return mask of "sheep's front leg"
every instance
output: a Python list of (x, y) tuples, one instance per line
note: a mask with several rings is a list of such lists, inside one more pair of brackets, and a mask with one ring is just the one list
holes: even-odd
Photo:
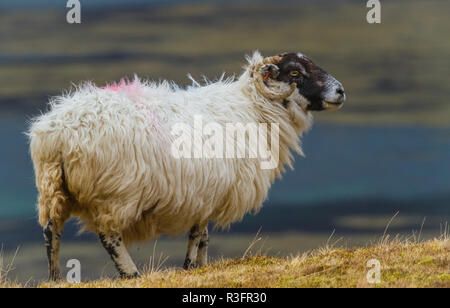
[(209, 241), (208, 231), (208, 227), (206, 226), (201, 234), (201, 237), (198, 248), (197, 263), (198, 266), (205, 266), (207, 263), (207, 252)]
[(183, 268), (187, 270), (192, 268), (196, 266), (197, 253), (200, 241), (201, 241), (201, 233), (198, 225), (194, 225), (191, 229), (189, 235), (189, 239), (188, 243), (187, 252)]
[(108, 236), (100, 232), (99, 237), (102, 244), (110, 256), (116, 267), (120, 275), (120, 277), (124, 279), (135, 278), (139, 276), (137, 269), (128, 252), (126, 248), (120, 235), (116, 235)]

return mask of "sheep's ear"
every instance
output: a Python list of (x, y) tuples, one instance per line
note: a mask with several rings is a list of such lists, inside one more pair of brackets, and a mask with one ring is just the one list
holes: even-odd
[(273, 64), (266, 64), (261, 67), (261, 72), (264, 78), (267, 76), (271, 78), (277, 78), (279, 74), (279, 67)]

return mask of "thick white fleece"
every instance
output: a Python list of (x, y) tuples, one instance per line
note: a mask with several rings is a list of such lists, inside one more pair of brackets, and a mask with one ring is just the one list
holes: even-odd
[[(37, 186), (41, 196), (39, 201), (40, 223), (44, 225), (51, 216), (78, 216), (88, 230), (107, 233), (120, 232), (127, 243), (151, 238), (163, 234), (175, 234), (187, 231), (195, 224), (204, 225), (210, 220), (223, 227), (241, 219), (247, 212), (259, 210), (275, 177), (280, 176), (285, 164), (291, 165), (292, 156), (291, 151), (301, 152), (299, 141), (301, 134), (310, 127), (312, 120), (310, 113), (306, 113), (298, 106), (301, 102), (284, 105), (279, 102), (267, 101), (253, 86), (252, 68), (264, 58), (256, 51), (239, 79), (224, 79), (201, 86), (195, 83), (186, 89), (181, 89), (168, 82), (156, 83), (144, 82), (137, 79), (100, 88), (90, 84), (85, 84), (72, 93), (56, 98), (51, 102), (51, 110), (35, 119), (30, 130), (31, 152), (36, 174)], [(174, 138), (171, 134), (171, 127), (177, 123), (193, 124), (193, 117), (202, 115), (204, 122), (212, 121), (224, 125), (228, 123), (279, 123), (280, 133), (279, 166), (273, 170), (261, 170), (258, 159), (176, 159), (171, 155), (170, 146)], [(64, 185), (59, 178), (62, 174), (56, 170), (61, 167), (64, 171), (64, 176), (70, 198), (55, 194), (58, 185)], [(284, 87), (272, 81), (272, 88)]]

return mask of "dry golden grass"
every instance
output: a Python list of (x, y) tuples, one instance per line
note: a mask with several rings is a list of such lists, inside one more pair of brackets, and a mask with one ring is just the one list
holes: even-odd
[[(203, 287), (247, 287), (264, 288), (309, 287), (430, 287), (450, 288), (450, 241), (447, 237), (421, 243), (415, 241), (395, 240), (391, 241), (383, 240), (379, 243), (368, 248), (349, 249), (326, 247), (312, 252), (290, 257), (282, 258), (263, 256), (251, 256), (243, 258), (217, 261), (203, 268), (187, 271), (179, 269), (169, 269), (161, 270), (153, 268), (139, 278), (130, 280), (118, 280), (107, 279), (76, 284), (62, 283), (44, 283), (39, 286), (45, 288), (129, 288), (188, 287), (192, 288)], [(371, 259), (378, 259), (381, 264), (381, 282), (377, 284), (368, 284), (366, 277), (368, 271), (367, 262)]]
[(7, 264), (4, 262), (3, 253), (3, 249), (0, 249), (0, 288), (6, 287), (11, 288), (23, 287), (21, 285), (15, 282), (11, 282), (7, 277), (8, 277), (8, 273), (13, 269), (13, 265), (14, 259), (17, 253), (18, 249), (16, 251), (14, 255), (14, 257), (11, 263)]

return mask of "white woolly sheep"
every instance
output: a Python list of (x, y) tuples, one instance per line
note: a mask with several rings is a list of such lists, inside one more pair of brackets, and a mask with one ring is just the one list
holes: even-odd
[[(54, 280), (61, 278), (58, 255), (63, 224), (72, 216), (84, 223), (84, 228), (97, 233), (122, 277), (137, 277), (138, 271), (125, 246), (133, 242), (147, 240), (163, 234), (179, 234), (190, 230), (188, 249), (184, 269), (207, 264), (208, 222), (212, 221), (216, 226), (223, 227), (242, 219), (246, 213), (259, 210), (273, 181), (283, 173), (285, 164), (291, 167), (292, 151), (302, 154), (299, 137), (312, 125), (311, 110), (339, 109), (345, 100), (344, 88), (338, 81), (317, 66), (307, 57), (299, 53), (285, 53), (265, 59), (256, 51), (248, 60), (248, 64), (240, 77), (200, 85), (196, 82), (184, 90), (169, 82), (155, 83), (143, 82), (138, 79), (100, 88), (90, 84), (85, 84), (72, 93), (51, 99), (51, 110), (35, 119), (29, 131), (30, 147), (39, 195), (38, 203), (39, 223), (44, 229), (49, 265), (49, 279)], [(274, 169), (261, 169), (259, 158), (175, 158), (170, 151), (175, 137), (170, 130), (178, 123), (192, 125), (194, 116), (202, 115), (204, 121), (217, 123), (224, 126), (228, 123), (277, 123), (279, 127), (279, 146), (276, 150), (277, 164)]]

